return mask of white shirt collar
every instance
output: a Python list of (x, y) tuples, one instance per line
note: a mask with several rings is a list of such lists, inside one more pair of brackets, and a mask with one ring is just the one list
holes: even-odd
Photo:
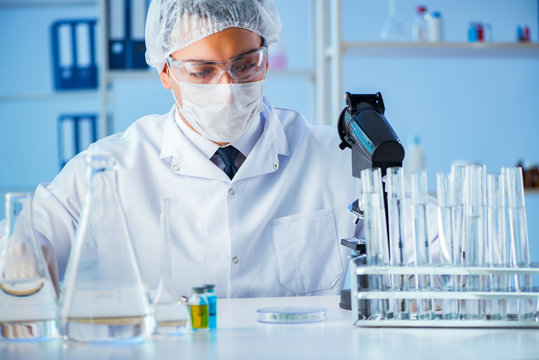
[[(189, 127), (180, 116), (176, 108), (174, 110), (174, 117), (178, 126), (182, 132), (189, 140), (199, 150), (209, 159), (213, 156), (219, 147), (220, 146), (202, 136)], [(264, 127), (263, 117), (259, 116), (258, 120), (251, 123), (245, 135), (230, 144), (236, 148), (246, 157), (247, 157), (260, 137)]]

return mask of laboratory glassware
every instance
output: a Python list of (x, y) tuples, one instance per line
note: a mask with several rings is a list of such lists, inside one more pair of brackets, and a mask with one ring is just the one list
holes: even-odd
[(217, 298), (215, 294), (215, 285), (211, 284), (207, 284), (205, 287), (205, 295), (208, 301), (208, 305), (209, 327), (210, 330), (215, 330), (217, 327)]
[[(430, 243), (428, 229), (428, 199), (427, 170), (418, 170), (411, 173), (412, 197), (414, 224), (414, 231), (416, 250), (416, 263), (418, 266), (427, 265), (431, 265), (430, 252)], [(433, 318), (434, 314), (433, 299), (423, 299), (418, 301), (418, 319), (424, 320)], [(428, 291), (432, 290), (432, 275), (416, 275), (417, 289), (421, 291)]]
[[(505, 188), (507, 192), (507, 204), (509, 219), (510, 247), (511, 265), (517, 267), (529, 267), (530, 263), (529, 244), (528, 240), (526, 210), (525, 205), (522, 168), (518, 167), (501, 168), (505, 183)], [(533, 318), (536, 316), (533, 301), (528, 299), (518, 301), (518, 315), (521, 320)], [(532, 291), (531, 279), (530, 275), (515, 275), (515, 290), (523, 292)]]
[[(450, 174), (444, 173), (437, 173), (436, 176), (438, 205), (438, 220), (440, 248), (440, 264), (443, 266), (454, 266), (454, 257), (455, 253), (454, 248), (454, 221), (451, 203), (451, 178)], [(442, 319), (458, 319), (458, 300), (452, 299), (444, 299), (442, 302)], [(443, 291), (454, 291), (456, 287), (456, 276), (452, 275), (441, 275), (441, 283)]]
[[(387, 197), (390, 246), (390, 266), (401, 266), (406, 265), (414, 259), (408, 259), (408, 256), (411, 252), (407, 249), (409, 245), (406, 241), (406, 222), (405, 218), (406, 204), (406, 200), (404, 186), (404, 172), (402, 167), (388, 167), (387, 172), (386, 189)], [(392, 304), (393, 310), (393, 318), (398, 319), (410, 319), (409, 302), (407, 299), (395, 299)], [(393, 290), (409, 291), (408, 278), (404, 275), (392, 275), (392, 286)]]
[[(366, 243), (367, 265), (389, 265), (389, 256), (384, 202), (380, 168), (369, 168), (361, 171), (360, 176), (362, 193), (361, 194), (362, 205), (364, 212), (364, 228)], [(387, 299), (377, 299), (369, 302), (369, 311), (370, 315), (369, 319), (385, 319), (388, 315), (388, 303)], [(389, 285), (389, 277), (381, 275), (375, 275), (368, 278), (369, 290), (375, 290), (382, 291)]]
[[(487, 177), (487, 227), (488, 257), (487, 261), (490, 266), (495, 267), (503, 267), (509, 265), (507, 253), (506, 228), (505, 225), (505, 198), (504, 179), (503, 175), (497, 174), (488, 174)], [(504, 320), (507, 315), (507, 306), (505, 298), (491, 301), (490, 319), (495, 320)], [(503, 274), (497, 275), (490, 275), (490, 290), (495, 292), (508, 291), (508, 280), (507, 275)]]
[(382, 41), (407, 41), (407, 32), (405, 27), (403, 23), (397, 15), (396, 0), (388, 0), (388, 14), (389, 16), (384, 25), (380, 35)]
[(191, 315), (191, 326), (193, 331), (205, 331), (209, 330), (209, 310), (208, 301), (205, 295), (205, 287), (193, 287), (193, 292), (191, 296), (188, 301)]
[(118, 194), (117, 181), (117, 164), (113, 156), (99, 154), (91, 154), (86, 157), (88, 187), (79, 223), (68, 262), (59, 303), (59, 322), (61, 334), (68, 339), (86, 342), (141, 341), (153, 332), (155, 324), (153, 311), (147, 291), (142, 281), (139, 268), (125, 216)]
[[(463, 260), (465, 265), (470, 267), (485, 266), (486, 240), (486, 221), (485, 204), (486, 206), (485, 166), (473, 164), (467, 166), (465, 170), (464, 203), (464, 229), (462, 246), (463, 250)], [(466, 300), (465, 305), (460, 314), (463, 319), (482, 319), (484, 316), (484, 300)], [(465, 278), (465, 290), (470, 291), (486, 291), (486, 277), (479, 275), (470, 275)]]
[(0, 243), (0, 339), (9, 340), (44, 340), (55, 336), (56, 328), (57, 296), (40, 246), (36, 239), (33, 225), (32, 198), (29, 193), (7, 193), (6, 197), (6, 227)]
[(161, 242), (161, 275), (159, 285), (153, 303), (157, 328), (156, 332), (160, 334), (171, 335), (184, 335), (189, 325), (189, 312), (186, 305), (177, 291), (173, 279), (172, 265), (171, 260), (172, 238), (170, 231), (170, 200), (166, 198), (161, 200), (161, 233), (162, 237)]

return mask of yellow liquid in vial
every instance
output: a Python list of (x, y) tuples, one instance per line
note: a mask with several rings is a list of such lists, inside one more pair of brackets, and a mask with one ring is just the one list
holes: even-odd
[(191, 305), (190, 308), (192, 324), (192, 329), (196, 331), (197, 330), (208, 330), (208, 304), (204, 305)]

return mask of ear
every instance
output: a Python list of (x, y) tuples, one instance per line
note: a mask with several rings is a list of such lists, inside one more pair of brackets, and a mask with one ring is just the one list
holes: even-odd
[(172, 88), (171, 84), (171, 80), (168, 73), (168, 64), (165, 64), (163, 69), (159, 75), (161, 82), (164, 88), (169, 90)]

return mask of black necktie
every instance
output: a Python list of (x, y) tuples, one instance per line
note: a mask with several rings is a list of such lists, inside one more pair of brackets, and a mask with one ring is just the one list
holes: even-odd
[(236, 173), (238, 169), (235, 165), (235, 158), (239, 151), (233, 146), (229, 145), (229, 146), (219, 148), (216, 152), (221, 158), (224, 164), (225, 164), (224, 171), (231, 180)]

